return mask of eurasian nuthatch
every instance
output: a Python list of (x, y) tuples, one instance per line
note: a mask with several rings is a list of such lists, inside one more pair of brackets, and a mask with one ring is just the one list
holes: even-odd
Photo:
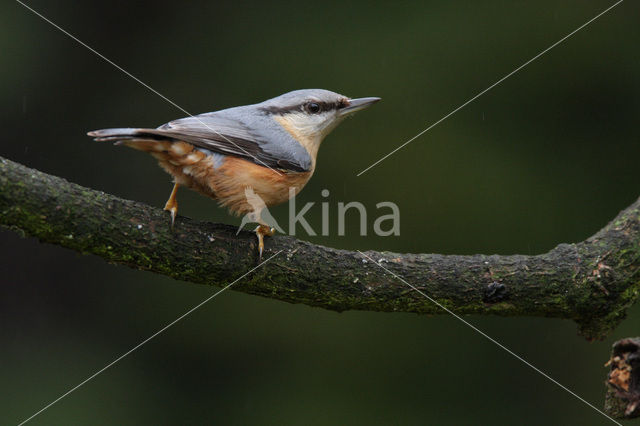
[[(157, 159), (161, 167), (174, 177), (174, 187), (165, 207), (171, 214), (172, 226), (178, 209), (176, 194), (179, 186), (185, 186), (214, 199), (238, 216), (253, 212), (244, 191), (249, 187), (269, 206), (286, 201), (304, 187), (315, 170), (317, 153), (322, 140), (348, 115), (367, 107), (381, 99), (374, 97), (352, 99), (320, 88), (293, 91), (257, 104), (236, 107), (175, 120), (154, 129), (138, 128), (113, 128), (94, 131), (87, 133), (98, 141), (111, 141), (149, 153)], [(263, 239), (265, 235), (273, 235), (275, 230), (258, 218), (259, 225), (255, 231), (258, 237), (260, 258), (264, 247)]]

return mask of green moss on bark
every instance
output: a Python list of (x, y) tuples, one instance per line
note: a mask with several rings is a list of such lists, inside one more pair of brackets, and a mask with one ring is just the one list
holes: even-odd
[[(407, 281), (457, 314), (527, 315), (574, 319), (578, 323), (580, 332), (590, 339), (605, 337), (624, 317), (627, 307), (636, 301), (640, 292), (640, 199), (595, 235), (582, 243), (560, 245), (548, 253), (532, 256), (401, 254), (386, 252), (365, 252), (372, 261), (359, 253), (319, 246), (284, 236), (267, 239), (266, 257), (282, 250), (281, 254), (232, 287), (237, 291), (339, 311), (351, 309), (378, 311), (442, 314), (443, 310), (387, 272), (382, 266)], [(0, 158), (0, 224), (26, 236), (33, 236), (44, 242), (60, 245), (85, 254), (94, 254), (110, 262), (159, 273), (181, 280), (210, 285), (226, 285), (257, 265), (256, 237), (248, 231), (235, 236), (235, 227), (195, 221), (182, 217), (177, 218), (174, 232), (170, 229), (168, 216), (162, 210), (83, 187)]]

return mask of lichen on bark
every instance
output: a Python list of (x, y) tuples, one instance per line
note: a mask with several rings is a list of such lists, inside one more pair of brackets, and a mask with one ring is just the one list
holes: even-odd
[[(276, 299), (339, 311), (351, 309), (378, 311), (442, 314), (443, 310), (386, 271), (396, 274), (457, 314), (486, 314), (508, 316), (541, 316), (572, 319), (577, 323), (581, 334), (590, 339), (604, 338), (624, 317), (626, 309), (637, 300), (640, 289), (640, 201), (639, 199), (591, 238), (579, 243), (561, 244), (547, 253), (531, 256), (408, 254), (369, 251), (362, 253), (319, 246), (287, 236), (278, 236), (267, 240), (266, 257), (281, 250), (281, 254), (233, 286), (234, 290)], [(97, 255), (110, 262), (159, 273), (181, 280), (210, 285), (224, 286), (257, 265), (256, 237), (248, 231), (237, 234), (234, 227), (178, 217), (173, 232), (166, 213), (159, 209), (79, 186), (0, 157), (0, 224), (21, 234), (87, 254)]]

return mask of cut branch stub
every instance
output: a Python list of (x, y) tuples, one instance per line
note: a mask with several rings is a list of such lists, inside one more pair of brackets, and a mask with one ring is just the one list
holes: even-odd
[(640, 338), (627, 338), (615, 342), (613, 346), (611, 358), (605, 365), (611, 367), (607, 377), (607, 392), (605, 398), (605, 410), (610, 416), (620, 419), (628, 419), (640, 417)]

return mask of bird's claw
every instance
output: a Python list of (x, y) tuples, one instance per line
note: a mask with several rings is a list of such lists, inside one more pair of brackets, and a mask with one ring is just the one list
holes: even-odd
[(259, 261), (261, 262), (264, 249), (264, 236), (273, 236), (275, 233), (275, 228), (264, 225), (259, 225), (255, 230), (258, 240)]
[(175, 184), (169, 199), (168, 200), (165, 205), (164, 210), (170, 212), (171, 216), (171, 229), (173, 232), (175, 220), (178, 210), (178, 205), (176, 197), (177, 194), (178, 184)]
[(177, 207), (173, 207), (175, 208), (165, 209), (168, 210), (170, 212), (171, 216), (171, 229), (173, 232), (174, 228), (175, 220), (177, 213)]

